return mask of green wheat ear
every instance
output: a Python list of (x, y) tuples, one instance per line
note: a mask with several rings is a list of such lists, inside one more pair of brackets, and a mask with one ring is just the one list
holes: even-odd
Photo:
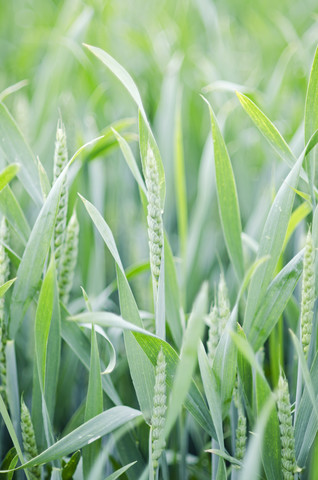
[(75, 209), (69, 221), (66, 232), (65, 244), (62, 255), (60, 273), (58, 283), (59, 289), (60, 299), (64, 304), (68, 304), (69, 295), (72, 287), (75, 267), (76, 266), (78, 250), (79, 224), (77, 218)]
[(164, 432), (166, 405), (166, 367), (165, 356), (161, 348), (158, 354), (155, 375), (155, 381), (153, 405), (153, 410), (151, 419), (152, 431), (152, 461), (154, 470), (158, 469), (158, 461), (165, 447)]
[[(5, 402), (6, 400), (7, 373), (6, 362), (6, 356), (5, 351), (7, 340), (7, 327), (5, 322), (4, 297), (1, 297), (0, 300), (0, 381), (1, 379), (0, 391), (3, 395)], [(5, 218), (3, 217), (0, 224), (0, 285), (4, 284), (9, 278), (10, 266), (9, 258), (3, 245), (3, 243), (9, 244), (9, 233), (7, 223)]]
[(149, 144), (148, 145), (145, 173), (145, 180), (147, 188), (147, 194), (148, 204), (147, 209), (148, 213), (147, 218), (149, 247), (150, 253), (150, 264), (153, 281), (154, 281), (155, 291), (157, 291), (158, 283), (159, 279), (163, 244), (163, 231), (162, 212), (160, 204), (159, 174), (153, 151), (152, 150)]
[(207, 350), (208, 360), (211, 367), (212, 367), (215, 354), (220, 339), (219, 330), (219, 322), (218, 309), (216, 305), (211, 306), (210, 312), (208, 316), (208, 323), (209, 329), (207, 345)]
[[(24, 454), (26, 461), (30, 460), (38, 455), (38, 452), (36, 444), (35, 435), (30, 413), (22, 397), (21, 402), (21, 427), (23, 444)], [(39, 466), (35, 466), (30, 469), (30, 475), (32, 479), (41, 479), (41, 470)]]
[(282, 466), (283, 480), (294, 480), (294, 474), (300, 471), (299, 467), (297, 465), (295, 457), (295, 444), (294, 431), (292, 423), (292, 418), (290, 400), (289, 396), (288, 383), (285, 375), (281, 374), (278, 381), (277, 400), (276, 399), (278, 413), (280, 433), (281, 443), (282, 448), (281, 453)]
[[(65, 176), (62, 187), (58, 207), (54, 232), (54, 247), (56, 266), (58, 271), (60, 271), (61, 265), (61, 259), (65, 241), (66, 231), (67, 208), (68, 204), (67, 176)], [(66, 165), (68, 161), (66, 134), (64, 126), (60, 119), (57, 127), (54, 157), (54, 183)]]
[(221, 272), (220, 279), (218, 287), (218, 301), (219, 323), (219, 332), (220, 338), (222, 334), (230, 317), (230, 304), (229, 300), (228, 291), (225, 280), (223, 272)]
[(311, 232), (310, 229), (307, 234), (303, 264), (302, 296), (301, 303), (301, 335), (303, 348), (306, 359), (307, 359), (310, 344), (312, 328), (315, 297), (315, 276), (314, 272), (315, 254)]
[(234, 398), (234, 403), (238, 411), (238, 419), (236, 431), (235, 448), (235, 455), (238, 460), (242, 461), (244, 457), (246, 449), (247, 435), (247, 422), (243, 406), (239, 392), (238, 379), (237, 379), (233, 394)]

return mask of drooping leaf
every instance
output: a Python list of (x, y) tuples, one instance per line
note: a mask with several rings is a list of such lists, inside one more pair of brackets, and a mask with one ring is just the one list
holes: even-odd
[(13, 284), (15, 282), (16, 278), (14, 278), (9, 280), (2, 285), (0, 287), (0, 297), (3, 297), (8, 290)]
[(20, 168), (20, 164), (10, 164), (10, 165), (3, 169), (0, 173), (0, 191), (16, 176)]
[(41, 189), (35, 159), (21, 132), (10, 113), (4, 105), (0, 103), (0, 147), (4, 152), (10, 163), (18, 163), (22, 166), (17, 173), (17, 175), (24, 187), (37, 205), (41, 205), (42, 203)]
[(286, 142), (275, 126), (273, 124), (267, 117), (247, 96), (240, 93), (236, 92), (239, 100), (242, 106), (248, 114), (254, 123), (267, 140), (282, 159), (291, 167), (293, 166), (296, 161), (296, 159)]
[[(141, 412), (132, 408), (124, 406), (118, 406), (110, 409), (96, 416), (79, 427), (31, 460), (20, 466), (19, 469), (24, 469), (29, 468), (35, 465), (40, 465), (68, 455), (73, 452), (108, 434), (112, 432), (121, 426), (135, 419), (141, 415)], [(0, 407), (1, 405), (1, 399), (0, 400)]]

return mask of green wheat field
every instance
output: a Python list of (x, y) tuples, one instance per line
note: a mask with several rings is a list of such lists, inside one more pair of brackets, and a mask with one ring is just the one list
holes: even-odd
[(317, 325), (318, 253), (318, 5), (314, 0), (148, 0), (0, 0), (0, 479), (35, 480), (318, 480), (318, 334)]

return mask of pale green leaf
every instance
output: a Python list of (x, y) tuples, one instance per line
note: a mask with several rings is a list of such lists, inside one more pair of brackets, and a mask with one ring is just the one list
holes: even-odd
[[(168, 388), (171, 389), (174, 384), (175, 375), (180, 359), (177, 353), (167, 342), (152, 336), (146, 336), (137, 332), (133, 334), (137, 341), (144, 351), (154, 367), (156, 366), (158, 354), (161, 348), (165, 356), (166, 364), (166, 383)], [(201, 394), (195, 382), (192, 379), (187, 396), (184, 400), (184, 406), (191, 414), (201, 426), (211, 437), (216, 438), (216, 432), (211, 417), (211, 415)]]
[(233, 171), (229, 156), (214, 113), (208, 101), (204, 99), (207, 103), (210, 111), (214, 154), (215, 170), (217, 189), (217, 195), (220, 215), (224, 237), (229, 256), (239, 279), (243, 278), (244, 272), (244, 267), (242, 246), (241, 235), (242, 231), (240, 213), (236, 187)]
[(18, 164), (11, 164), (6, 167), (0, 172), (0, 191), (16, 176), (20, 169), (20, 165)]
[(289, 222), (295, 195), (294, 189), (297, 185), (300, 171), (304, 156), (301, 155), (281, 186), (275, 198), (268, 215), (265, 224), (261, 237), (257, 257), (259, 258), (265, 256), (270, 255), (270, 259), (258, 268), (251, 281), (249, 289), (244, 320), (244, 330), (248, 334), (252, 326), (257, 309), (265, 294), (267, 288), (272, 278), (283, 247), (285, 237)]
[(296, 161), (296, 159), (286, 142), (275, 126), (273, 124), (261, 110), (246, 96), (238, 92), (236, 93), (241, 104), (252, 120), (257, 127), (281, 158), (291, 167), (293, 166)]
[[(86, 422), (103, 412), (103, 399), (100, 366), (99, 351), (96, 336), (94, 325), (92, 325), (91, 334), (91, 360), (89, 374), (89, 378), (87, 396), (85, 408), (84, 421)], [(84, 448), (82, 453), (83, 457), (83, 473), (85, 478), (88, 476), (98, 456), (101, 449), (101, 440), (99, 439)]]
[(303, 252), (300, 252), (285, 266), (273, 280), (268, 287), (263, 300), (257, 312), (251, 327), (247, 332), (247, 337), (256, 352), (265, 342), (278, 321), (286, 306), (293, 292), (302, 272), (303, 260)]
[(131, 149), (128, 143), (116, 130), (112, 129), (113, 132), (118, 142), (127, 164), (131, 171), (139, 186), (144, 193), (147, 194), (147, 192), (145, 184), (138, 167), (135, 158)]
[(15, 282), (16, 278), (14, 278), (9, 280), (2, 285), (0, 287), (0, 297), (3, 297), (7, 291), (12, 285)]
[(35, 159), (20, 130), (13, 118), (7, 109), (3, 104), (0, 104), (0, 147), (4, 152), (10, 163), (18, 163), (22, 166), (17, 173), (17, 175), (24, 187), (37, 205), (41, 205), (42, 203), (41, 189)]
[[(24, 469), (29, 468), (35, 465), (39, 465), (50, 462), (61, 457), (66, 456), (75, 451), (112, 432), (121, 426), (135, 419), (141, 415), (141, 412), (132, 408), (124, 406), (116, 406), (96, 416), (79, 427), (58, 441), (36, 457), (20, 466), (19, 469)], [(3, 402), (1, 397), (0, 402), (0, 408)]]

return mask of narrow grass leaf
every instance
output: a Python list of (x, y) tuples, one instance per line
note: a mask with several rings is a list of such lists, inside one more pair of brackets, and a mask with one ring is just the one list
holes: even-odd
[[(253, 406), (254, 402), (253, 383), (253, 375), (252, 366), (250, 362), (242, 352), (239, 348), (237, 354), (237, 359), (238, 371), (242, 386), (244, 400), (248, 417), (250, 422), (254, 422), (254, 417)], [(243, 329), (239, 324), (237, 330), (237, 338), (241, 337), (243, 344), (249, 345)]]
[(265, 342), (278, 321), (286, 306), (293, 292), (302, 273), (303, 261), (303, 251), (301, 251), (285, 266), (273, 280), (268, 287), (263, 300), (257, 312), (247, 336), (255, 351), (257, 351)]
[[(20, 461), (22, 463), (24, 462), (24, 458), (22, 452), (17, 436), (9, 415), (5, 404), (1, 395), (0, 396), (0, 413), (3, 419), (13, 444), (15, 448)], [(30, 480), (30, 478), (28, 472), (26, 471), (25, 473), (27, 477), (28, 480)], [(0, 471), (0, 473), (6, 473), (9, 471), (5, 470), (7, 471)]]
[[(305, 385), (309, 395), (315, 415), (317, 421), (318, 417), (318, 407), (316, 401), (315, 390), (304, 354), (302, 347), (298, 339), (292, 330), (289, 330), (295, 349), (296, 350), (302, 373)], [(297, 414), (299, 412), (296, 412), (296, 416)]]
[(224, 451), (217, 449), (210, 449), (204, 451), (217, 455), (230, 463), (237, 466), (242, 467), (243, 464), (240, 461), (228, 454)]
[[(106, 368), (100, 374), (105, 375), (111, 373), (114, 369), (116, 365), (116, 351), (114, 346), (110, 339), (106, 334), (104, 330), (104, 329), (97, 325), (95, 325), (95, 330), (96, 334), (99, 334), (106, 342), (109, 346), (111, 351), (110, 351), (108, 363), (106, 362), (105, 361)], [(92, 329), (93, 324), (85, 324), (84, 327), (89, 327), (87, 328)]]
[[(127, 280), (125, 273), (116, 245), (112, 232), (106, 222), (96, 208), (81, 196), (81, 198), (93, 222), (101, 235), (116, 263), (116, 268), (120, 307), (123, 319), (128, 319), (137, 326), (142, 328), (142, 323), (136, 303)], [(148, 421), (151, 417), (154, 380), (154, 369), (147, 357), (129, 331), (124, 334), (126, 350), (130, 371), (138, 400), (145, 419)]]
[(290, 239), (296, 228), (300, 223), (301, 221), (307, 217), (312, 210), (312, 208), (309, 202), (305, 201), (295, 209), (291, 215), (283, 245), (282, 250), (284, 252), (287, 245)]
[(29, 84), (29, 81), (27, 80), (23, 80), (11, 85), (2, 91), (0, 93), (0, 102), (2, 103), (5, 98), (10, 95), (18, 91), (23, 88)]
[(217, 195), (221, 221), (225, 241), (229, 256), (232, 262), (237, 275), (240, 280), (244, 274), (244, 267), (241, 234), (242, 233), (240, 213), (237, 194), (236, 186), (232, 167), (228, 153), (214, 113), (211, 106), (208, 101), (204, 99), (207, 102), (210, 112), (214, 153), (215, 170), (217, 189)]
[(2, 104), (0, 104), (0, 147), (4, 152), (10, 163), (19, 163), (21, 167), (17, 174), (18, 177), (26, 190), (37, 205), (41, 205), (42, 201), (41, 190), (35, 159), (32, 153), (16, 123), (6, 107)]
[[(65, 310), (62, 310), (61, 335), (63, 339), (75, 354), (88, 371), (90, 367), (90, 343), (85, 334), (77, 324), (66, 320), (69, 315)], [(103, 389), (106, 394), (115, 405), (119, 405), (122, 403), (114, 386), (109, 375), (102, 375), (102, 383)], [(105, 369), (105, 366), (102, 362), (102, 368)]]
[(236, 92), (239, 100), (242, 106), (254, 123), (270, 144), (282, 159), (291, 167), (293, 166), (296, 161), (297, 160), (284, 139), (277, 129), (264, 113), (246, 96), (242, 93)]
[(19, 392), (18, 373), (16, 357), (15, 346), (15, 342), (12, 340), (8, 340), (6, 346), (5, 350), (7, 370), (7, 396), (10, 409), (11, 419), (15, 429), (15, 431), (19, 440), (21, 439), (20, 416), (20, 399)]
[[(39, 465), (53, 461), (69, 454), (112, 432), (121, 426), (135, 419), (141, 415), (141, 412), (132, 408), (124, 406), (116, 406), (98, 415), (86, 422), (76, 429), (58, 441), (53, 445), (40, 454), (38, 456), (18, 467), (19, 470), (29, 468), (35, 465)], [(0, 403), (0, 409), (1, 407), (1, 398)]]
[(51, 188), (51, 185), (44, 167), (41, 162), (39, 158), (37, 158), (38, 170), (40, 181), (41, 189), (43, 200), (44, 201), (46, 200), (47, 196), (48, 195)]
[[(304, 123), (305, 141), (307, 143), (313, 133), (317, 130), (318, 126), (318, 122), (317, 118), (318, 112), (318, 49), (316, 49), (314, 60), (313, 62), (309, 80), (306, 98)], [(315, 172), (315, 155), (310, 155), (306, 160), (305, 164), (305, 168), (308, 176), (309, 181), (310, 191), (313, 201), (315, 201), (314, 194)]]
[(26, 244), (30, 236), (31, 230), (23, 212), (20, 205), (17, 200), (10, 187), (6, 185), (0, 192), (0, 210), (6, 218), (20, 238), (24, 246)]
[(213, 362), (213, 370), (218, 384), (220, 388), (220, 393), (223, 419), (226, 416), (229, 410), (233, 394), (233, 390), (235, 383), (237, 368), (237, 348), (231, 337), (231, 332), (236, 331), (238, 305), (236, 304), (233, 309), (230, 318), (227, 323), (225, 330), (222, 335), (216, 350)]
[[(277, 480), (282, 478), (281, 449), (279, 422), (276, 409), (272, 406), (265, 429), (263, 439), (262, 459), (265, 472), (268, 480)], [(263, 375), (256, 373), (256, 381), (255, 385), (256, 397), (256, 404), (257, 416), (260, 417), (264, 408), (266, 408), (266, 404), (273, 402), (273, 395), (267, 382)]]
[(78, 449), (71, 457), (70, 460), (66, 463), (62, 469), (61, 476), (62, 474), (62, 480), (73, 480), (73, 475), (74, 475), (79, 462), (81, 458), (81, 453)]
[(56, 267), (53, 270), (53, 307), (48, 339), (47, 346), (45, 380), (45, 400), (46, 406), (50, 420), (50, 423), (53, 425), (56, 400), (57, 384), (58, 384), (61, 353), (61, 319), (58, 288)]
[(15, 283), (12, 295), (10, 311), (10, 324), (9, 329), (11, 338), (14, 338), (20, 326), (31, 300), (34, 296), (38, 287), (45, 260), (49, 249), (51, 240), (53, 233), (60, 192), (68, 167), (73, 160), (71, 160), (54, 184), (36, 220), (24, 252), (17, 274), (17, 279)]
[(179, 288), (174, 260), (170, 245), (167, 237), (165, 233), (164, 238), (164, 251), (165, 273), (165, 293), (166, 315), (167, 323), (176, 346), (180, 349), (182, 340), (183, 331), (180, 314), (181, 301)]
[(152, 133), (140, 95), (139, 91), (134, 81), (130, 75), (116, 60), (103, 50), (99, 48), (85, 44), (86, 47), (116, 76), (127, 90), (137, 105), (140, 113), (139, 118), (140, 145), (141, 155), (143, 163), (143, 169), (146, 156), (148, 141), (152, 149), (157, 163), (159, 175), (160, 193), (162, 207), (163, 209), (165, 194), (165, 187), (164, 172), (162, 163), (158, 148)]
[(105, 243), (113, 257), (116, 263), (124, 275), (124, 270), (116, 245), (115, 240), (111, 231), (108, 225), (100, 213), (92, 203), (85, 199), (82, 195), (78, 194), (84, 204), (85, 207), (93, 222), (103, 239)]
[[(179, 356), (173, 348), (166, 342), (158, 338), (141, 334), (137, 332), (133, 334), (137, 341), (144, 351), (154, 367), (156, 364), (158, 354), (161, 348), (165, 356), (166, 364), (166, 380), (167, 386), (170, 390), (174, 384), (176, 370), (180, 360)], [(216, 432), (211, 417), (211, 415), (201, 394), (195, 382), (192, 379), (187, 396), (184, 400), (184, 406), (211, 437), (216, 438)]]
[[(1, 470), (7, 470), (14, 469), (19, 459), (18, 455), (17, 455), (15, 447), (12, 447), (7, 453), (1, 464), (0, 469)], [(12, 473), (4, 474), (0, 474), (0, 479), (3, 480), (12, 480), (14, 472), (10, 472)]]
[(54, 276), (55, 266), (53, 256), (41, 287), (36, 313), (35, 324), (35, 349), (38, 371), (41, 388), (43, 393), (45, 390), (46, 359), (47, 357), (47, 347), (51, 321), (53, 310), (54, 288)]
[(185, 167), (183, 147), (181, 105), (181, 94), (179, 94), (177, 102), (175, 121), (174, 144), (174, 170), (176, 198), (176, 205), (179, 241), (179, 247), (182, 259), (185, 263), (186, 255), (186, 251), (188, 224), (187, 202), (186, 185)]
[[(318, 421), (317, 416), (312, 406), (312, 402), (309, 394), (308, 389), (304, 389), (297, 414), (295, 425), (295, 445), (296, 457), (298, 465), (303, 466), (305, 465), (312, 445), (313, 445), (318, 429)], [(314, 390), (314, 394), (317, 402), (318, 390), (318, 355), (316, 354), (310, 371), (310, 375)]]
[(224, 447), (224, 440), (222, 420), (222, 406), (220, 394), (220, 386), (216, 379), (213, 369), (211, 369), (203, 344), (200, 341), (198, 352), (198, 358), (201, 376), (205, 393), (209, 407), (212, 419), (215, 429), (218, 443), (223, 453)]
[[(266, 418), (267, 421), (263, 424), (262, 429), (263, 444), (262, 457), (263, 466), (266, 473), (266, 477), (270, 480), (277, 480), (282, 478), (281, 455), (280, 435), (277, 411), (273, 406), (273, 395), (256, 358), (252, 348), (243, 335), (231, 332), (231, 335), (237, 347), (241, 353), (255, 370), (255, 414), (262, 419), (262, 412), (269, 409)], [(239, 477), (243, 479), (244, 475)]]
[(116, 130), (112, 129), (115, 136), (118, 142), (127, 164), (139, 186), (144, 193), (147, 194), (147, 192), (145, 184), (138, 167), (133, 153), (128, 143)]
[(113, 149), (118, 148), (119, 144), (114, 134), (113, 129), (117, 132), (120, 132), (122, 137), (128, 142), (134, 141), (138, 141), (138, 135), (132, 132), (124, 131), (126, 129), (137, 123), (135, 118), (124, 118), (114, 122), (101, 131), (102, 138), (96, 142), (94, 146), (87, 152), (83, 159), (83, 164), (92, 161), (96, 158), (98, 158), (102, 155), (109, 153)]
[(146, 120), (146, 115), (138, 89), (134, 81), (127, 71), (112, 57), (110, 55), (100, 48), (85, 44), (83, 45), (90, 50), (106, 67), (110, 69), (113, 74), (117, 77), (130, 94), (137, 105), (143, 116)]
[(3, 297), (8, 290), (13, 284), (15, 282), (16, 278), (14, 278), (9, 280), (2, 285), (0, 287), (0, 297)]
[(300, 171), (304, 156), (302, 154), (292, 169), (285, 179), (276, 196), (266, 220), (259, 244), (258, 254), (258, 258), (268, 255), (270, 255), (270, 259), (257, 270), (251, 281), (249, 289), (244, 320), (244, 330), (248, 336), (253, 323), (255, 314), (260, 303), (272, 278), (283, 247), (285, 237), (289, 222), (295, 195), (294, 189), (297, 185)]
[[(243, 465), (243, 467), (240, 471), (239, 476), (239, 480), (245, 480), (248, 478), (258, 478), (259, 476), (261, 464), (261, 452), (264, 445), (264, 439), (265, 431), (268, 425), (269, 419), (275, 407), (273, 399), (269, 398), (264, 406), (257, 422), (255, 432), (250, 441), (248, 446)], [(274, 478), (281, 479), (282, 477), (281, 472), (278, 472), (278, 476)], [(268, 476), (265, 478), (272, 478), (272, 476)]]
[(98, 312), (87, 312), (81, 313), (77, 315), (69, 317), (69, 320), (82, 324), (89, 323), (95, 324), (99, 325), (103, 327), (108, 327), (119, 328), (125, 330), (134, 331), (142, 333), (146, 335), (153, 335), (153, 334), (138, 326), (133, 323), (129, 322), (125, 320), (120, 316), (111, 312), (105, 312), (102, 311)]
[(10, 164), (10, 165), (4, 168), (0, 173), (0, 191), (16, 176), (20, 168), (20, 164)]
[(114, 472), (110, 475), (105, 478), (104, 480), (115, 480), (121, 476), (123, 474), (132, 466), (137, 462), (133, 462), (129, 464), (128, 464)]
[(165, 435), (168, 436), (180, 412), (185, 399), (186, 399), (191, 383), (193, 373), (196, 365), (197, 357), (197, 349), (204, 330), (203, 316), (207, 313), (208, 304), (208, 288), (206, 282), (202, 287), (195, 300), (184, 335), (183, 340), (180, 357), (174, 378), (173, 385), (168, 405), (165, 429)]
[[(84, 421), (86, 422), (99, 414), (103, 412), (103, 399), (101, 379), (99, 353), (96, 335), (94, 325), (92, 325), (91, 334), (91, 360), (89, 374), (89, 378), (87, 395), (85, 408)], [(90, 470), (92, 469), (101, 449), (101, 440), (99, 439), (94, 442), (83, 449), (83, 473), (85, 478), (88, 477)]]

